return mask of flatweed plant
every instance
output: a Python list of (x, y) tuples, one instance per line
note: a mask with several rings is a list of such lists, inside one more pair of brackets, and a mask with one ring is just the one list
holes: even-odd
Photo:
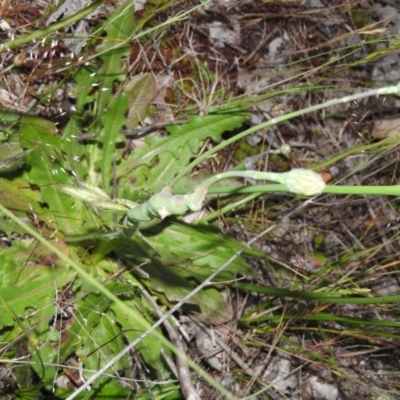
[[(213, 219), (212, 214), (198, 224), (187, 224), (179, 217), (190, 211), (198, 211), (204, 207), (208, 194), (230, 199), (217, 214), (221, 216), (242, 207), (261, 194), (272, 192), (290, 192), (305, 196), (330, 194), (382, 195), (399, 196), (399, 186), (326, 185), (316, 171), (323, 170), (353, 154), (368, 150), (373, 158), (391, 152), (397, 141), (391, 139), (348, 149), (321, 163), (309, 164), (310, 169), (295, 169), (292, 175), (237, 170), (201, 179), (204, 185), (183, 179), (209, 157), (255, 132), (304, 115), (366, 98), (400, 95), (399, 84), (366, 90), (281, 115), (249, 129), (242, 127), (249, 119), (249, 106), (283, 93), (229, 99), (213, 85), (219, 76), (197, 63), (199, 82), (181, 82), (182, 93), (200, 88), (187, 96), (195, 105), (180, 124), (166, 123), (166, 137), (148, 136), (133, 150), (124, 133), (132, 134), (139, 124), (154, 113), (158, 84), (153, 73), (130, 76), (127, 66), (132, 42), (139, 41), (143, 47), (150, 36), (181, 20), (195, 9), (177, 15), (163, 24), (152, 25), (153, 14), (149, 11), (138, 22), (134, 17), (132, 1), (119, 6), (94, 31), (88, 44), (94, 53), (66, 74), (73, 84), (77, 102), (62, 130), (48, 118), (2, 109), (2, 151), (0, 189), (1, 231), (5, 238), (15, 238), (13, 244), (0, 251), (2, 265), (0, 303), (1, 362), (9, 368), (16, 383), (12, 393), (21, 397), (52, 390), (60, 398), (142, 398), (196, 398), (196, 389), (183, 378), (181, 369), (177, 377), (167, 361), (175, 355), (188, 367), (227, 398), (238, 398), (196, 364), (162, 328), (179, 310), (216, 325), (225, 323), (233, 317), (225, 298), (226, 287), (245, 293), (259, 293), (264, 300), (254, 309), (242, 316), (239, 324), (253, 333), (247, 340), (252, 347), (260, 346), (258, 335), (275, 335), (273, 346), (295, 354), (299, 347), (283, 329), (290, 321), (310, 323), (310, 331), (318, 329), (327, 342), (339, 340), (339, 332), (320, 327), (317, 321), (328, 320), (346, 323), (350, 327), (346, 337), (388, 338), (398, 340), (398, 323), (329, 314), (323, 310), (334, 304), (387, 305), (398, 303), (400, 296), (371, 296), (368, 288), (355, 282), (352, 273), (344, 273), (335, 284), (325, 282), (321, 272), (293, 279), (288, 265), (284, 265), (285, 274), (278, 273), (276, 265), (270, 264), (279, 287), (269, 287), (249, 278), (258, 275), (239, 253), (265, 260), (265, 254), (221, 233), (217, 226), (205, 222)], [(89, 13), (97, 2), (68, 19), (4, 44), (0, 51), (17, 48), (35, 40), (48, 39), (51, 33)], [(330, 272), (353, 259), (368, 257), (375, 250), (353, 250), (337, 259), (336, 265), (326, 262), (324, 272)], [(341, 371), (332, 354), (322, 356), (311, 350), (303, 350), (305, 360), (330, 366), (339, 375)], [(304, 301), (304, 310), (279, 305), (275, 311), (269, 297)], [(274, 181), (280, 184), (241, 186), (238, 178)], [(171, 7), (173, 2), (150, 2), (152, 7)], [(73, 389), (59, 383), (61, 378), (79, 387)], [(227, 186), (215, 186), (216, 180), (229, 179)], [(209, 140), (215, 144), (207, 152), (201, 150)], [(293, 91), (306, 92), (306, 87), (298, 86)], [(225, 132), (233, 132), (229, 139), (222, 140)], [(261, 232), (260, 237), (271, 231), (271, 227)], [(300, 208), (309, 203), (304, 196)], [(284, 284), (290, 275), (291, 286)], [(364, 171), (362, 164), (355, 172)]]

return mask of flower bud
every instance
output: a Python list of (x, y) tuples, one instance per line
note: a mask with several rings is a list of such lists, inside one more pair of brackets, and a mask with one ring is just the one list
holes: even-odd
[(292, 169), (292, 170), (284, 174), (280, 182), (286, 186), (290, 192), (291, 192), (306, 196), (312, 196), (317, 195), (322, 193), (325, 187), (325, 183), (321, 175), (311, 170), (307, 169)]

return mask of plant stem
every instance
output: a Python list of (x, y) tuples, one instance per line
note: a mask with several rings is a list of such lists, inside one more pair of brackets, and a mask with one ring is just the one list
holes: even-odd
[(339, 186), (327, 185), (324, 190), (324, 193), (337, 194), (345, 194), (349, 195), (353, 194), (368, 195), (381, 195), (400, 196), (400, 185), (382, 186)]
[(302, 115), (336, 105), (353, 101), (358, 101), (361, 99), (369, 97), (394, 94), (400, 95), (400, 84), (371, 90), (364, 92), (333, 99), (323, 103), (315, 105), (280, 116), (273, 118), (266, 122), (255, 126), (223, 142), (204, 153), (182, 170), (170, 184), (171, 188), (183, 177), (192, 170), (195, 166), (220, 150), (233, 143), (255, 132)]
[[(359, 195), (379, 195), (400, 196), (400, 185), (382, 186), (341, 186), (327, 185), (324, 189), (323, 194), (330, 194)], [(279, 184), (268, 184), (266, 185), (238, 186), (224, 186), (212, 187), (208, 190), (208, 194), (244, 194), (255, 193), (288, 192), (286, 186)], [(173, 190), (173, 194), (185, 194), (193, 188), (180, 188)]]

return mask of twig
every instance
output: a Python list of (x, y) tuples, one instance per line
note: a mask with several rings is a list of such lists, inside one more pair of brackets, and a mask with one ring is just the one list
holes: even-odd
[[(234, 361), (245, 373), (251, 375), (249, 376), (253, 376), (254, 372), (240, 357), (235, 351), (226, 344), (220, 336), (220, 332), (218, 330), (216, 335), (214, 335), (214, 336), (216, 344), (230, 356)], [(205, 324), (198, 321), (194, 321), (200, 328), (202, 330), (208, 334), (210, 337), (211, 335), (211, 329), (207, 328)]]
[[(134, 129), (121, 129), (121, 133), (127, 137), (132, 137), (136, 138), (144, 136), (157, 130), (163, 128), (167, 126), (184, 124), (188, 122), (188, 120), (177, 120), (173, 121), (167, 121), (155, 123), (151, 125), (145, 127)], [(94, 132), (80, 135), (73, 138), (79, 142), (86, 141), (95, 139), (98, 135), (98, 133)]]
[[(185, 399), (196, 400), (200, 400), (200, 396), (194, 387), (192, 383), (190, 378), (190, 374), (188, 365), (185, 360), (177, 355), (176, 359), (177, 371), (179, 380), (181, 385), (181, 389)], [(168, 320), (164, 320), (163, 324), (168, 333), (170, 340), (182, 353), (186, 353), (178, 333)], [(154, 300), (148, 293), (144, 288), (140, 287), (141, 292), (153, 308), (159, 317), (163, 317), (163, 314), (158, 305)]]
[(189, 120), (186, 119), (182, 120), (168, 121), (155, 123), (146, 127), (144, 127), (136, 129), (124, 129), (120, 132), (124, 135), (128, 137), (132, 136), (134, 137), (143, 136), (148, 134), (158, 129), (164, 128), (164, 127), (172, 125), (179, 125), (187, 123), (188, 121)]

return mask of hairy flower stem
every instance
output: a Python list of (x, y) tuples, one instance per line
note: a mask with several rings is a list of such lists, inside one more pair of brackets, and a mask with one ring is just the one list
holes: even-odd
[(286, 186), (288, 191), (302, 195), (309, 196), (321, 194), (325, 187), (325, 183), (320, 175), (311, 170), (305, 169), (295, 169), (284, 173), (253, 171), (255, 170), (245, 171), (231, 171), (215, 175), (204, 182), (202, 185), (208, 189), (217, 182), (223, 179), (232, 178), (244, 178), (256, 180), (267, 180), (280, 183)]
[(295, 169), (284, 173), (253, 171), (231, 171), (218, 174), (208, 179), (195, 189), (184, 195), (173, 195), (170, 188), (165, 188), (160, 192), (151, 197), (148, 201), (133, 208), (127, 214), (127, 222), (136, 225), (140, 228), (140, 224), (144, 224), (150, 222), (156, 218), (163, 219), (170, 215), (183, 215), (190, 211), (199, 211), (202, 207), (210, 187), (220, 180), (231, 178), (245, 178), (257, 180), (267, 180), (280, 183), (286, 186), (288, 191), (305, 196), (313, 196), (322, 193), (325, 187), (325, 183), (320, 175), (312, 170), (304, 169)]

